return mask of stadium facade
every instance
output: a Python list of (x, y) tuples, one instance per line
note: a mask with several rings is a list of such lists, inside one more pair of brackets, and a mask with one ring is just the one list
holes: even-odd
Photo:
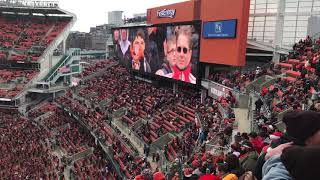
[(314, 31), (308, 35), (318, 37), (320, 32), (319, 27), (316, 27), (317, 23), (307, 23), (311, 17), (316, 17), (320, 15), (320, 0), (250, 0), (250, 12), (248, 34), (248, 39), (271, 44), (275, 47), (279, 48), (284, 47), (289, 49), (294, 43), (306, 37), (309, 29), (309, 33), (311, 29), (318, 29), (318, 32)]

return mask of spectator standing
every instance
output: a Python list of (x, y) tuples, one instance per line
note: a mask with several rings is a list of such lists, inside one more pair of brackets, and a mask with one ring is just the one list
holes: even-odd
[(264, 104), (262, 100), (261, 99), (260, 97), (255, 103), (255, 109), (257, 113), (260, 113), (262, 105)]

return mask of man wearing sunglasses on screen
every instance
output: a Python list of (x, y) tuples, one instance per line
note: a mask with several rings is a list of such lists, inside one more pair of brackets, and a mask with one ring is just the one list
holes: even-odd
[(191, 57), (192, 59), (192, 47), (191, 30), (187, 30), (186, 28), (180, 28), (176, 35), (177, 39), (176, 58), (176, 63), (174, 67), (173, 68), (173, 72), (169, 74), (165, 75), (166, 77), (194, 84), (196, 84), (196, 78), (191, 74), (192, 68)]

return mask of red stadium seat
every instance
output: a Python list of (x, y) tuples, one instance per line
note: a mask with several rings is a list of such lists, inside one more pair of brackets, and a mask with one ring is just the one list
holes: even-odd
[(281, 68), (292, 69), (293, 68), (292, 64), (284, 63), (280, 63), (278, 64)]
[(297, 78), (301, 76), (301, 73), (297, 71), (289, 70), (285, 73), (289, 76), (293, 76), (291, 77)]

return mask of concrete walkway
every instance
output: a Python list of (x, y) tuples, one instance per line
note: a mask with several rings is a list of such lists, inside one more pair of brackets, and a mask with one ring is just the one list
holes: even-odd
[(249, 110), (247, 109), (245, 109), (235, 108), (234, 111), (237, 123), (238, 123), (238, 132), (244, 133), (242, 132), (248, 132), (248, 134), (251, 130), (251, 125), (250, 121), (248, 117)]

